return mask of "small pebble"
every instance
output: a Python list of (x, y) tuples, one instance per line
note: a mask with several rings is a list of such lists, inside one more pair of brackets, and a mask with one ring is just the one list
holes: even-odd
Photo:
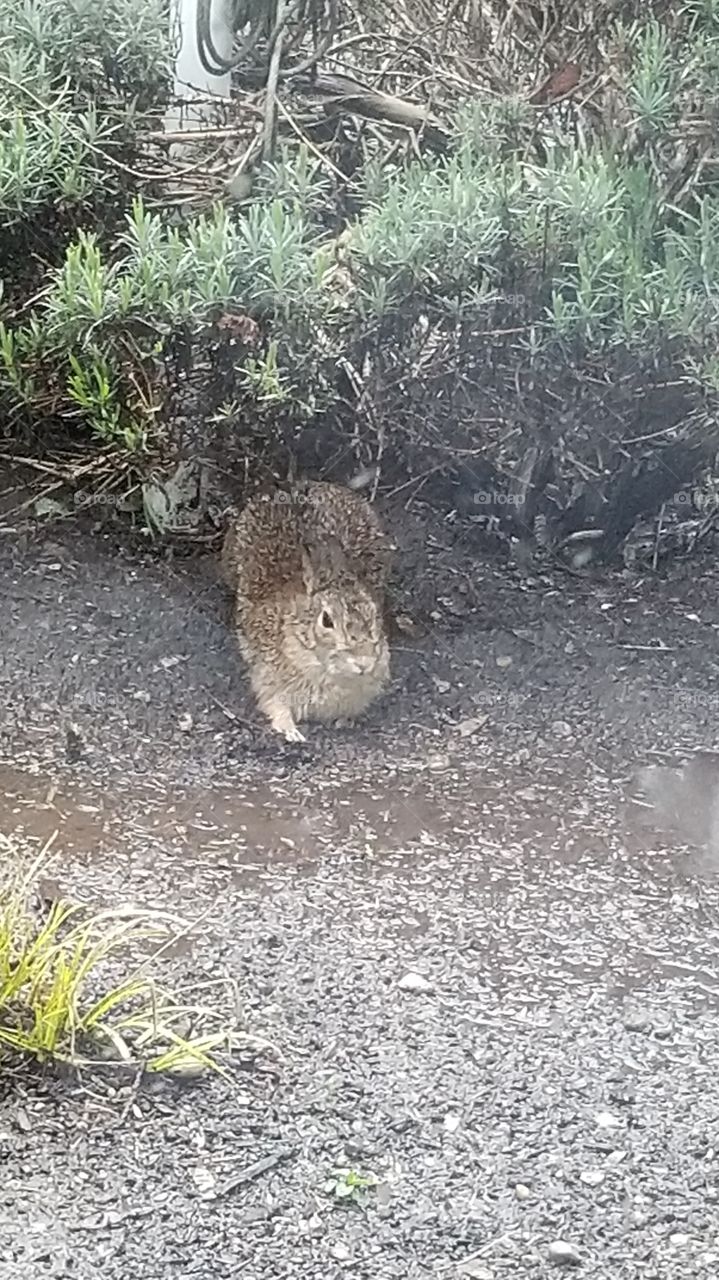
[(351, 1256), (351, 1253), (348, 1247), (341, 1242), (337, 1242), (331, 1246), (331, 1255), (339, 1262), (348, 1262)]
[(638, 1011), (627, 1015), (624, 1020), (624, 1026), (627, 1031), (634, 1032), (645, 1032), (650, 1029), (651, 1024), (649, 1018)]
[(620, 1120), (607, 1111), (603, 1111), (595, 1114), (594, 1119), (597, 1126), (606, 1129), (620, 1126)]
[(518, 1200), (525, 1201), (530, 1198), (530, 1190), (525, 1184), (516, 1184), (515, 1189), (515, 1194)]
[(204, 1166), (198, 1166), (190, 1171), (190, 1175), (201, 1196), (205, 1197), (214, 1194), (216, 1186), (216, 1178), (210, 1169)]
[(571, 727), (567, 722), (558, 720), (551, 723), (551, 731), (557, 736), (567, 738), (572, 736), (572, 731)]
[(484, 716), (465, 719), (458, 722), (456, 726), (459, 736), (465, 738), (471, 736), (485, 725), (488, 719), (488, 715), (482, 715)]
[(392, 1199), (392, 1189), (390, 1184), (386, 1181), (381, 1180), (377, 1182), (375, 1189), (375, 1196), (377, 1205), (383, 1208), (387, 1208), (391, 1205)]
[(183, 660), (179, 655), (170, 655), (160, 658), (159, 665), (166, 670), (168, 670), (177, 665)]
[(674, 1233), (669, 1238), (672, 1245), (676, 1247), (684, 1247), (688, 1245), (690, 1241), (690, 1237), (686, 1234), (682, 1233)]
[(21, 1107), (17, 1107), (15, 1110), (14, 1118), (16, 1126), (24, 1133), (29, 1133), (32, 1129), (32, 1123), (26, 1111)]
[(574, 1245), (567, 1241), (559, 1240), (553, 1242), (549, 1247), (548, 1254), (550, 1261), (557, 1265), (574, 1266), (580, 1265), (581, 1257), (579, 1251)]
[(242, 1213), (239, 1219), (242, 1226), (251, 1226), (260, 1223), (266, 1222), (268, 1217), (268, 1212), (264, 1205), (255, 1205), (250, 1207)]
[(636, 1089), (632, 1082), (627, 1083), (619, 1083), (612, 1087), (609, 1094), (611, 1101), (619, 1105), (626, 1106), (632, 1105), (636, 1100)]
[(605, 1179), (605, 1175), (601, 1170), (595, 1169), (593, 1170), (585, 1170), (581, 1172), (580, 1179), (584, 1184), (591, 1187), (595, 1187), (601, 1185)]
[(449, 756), (442, 754), (435, 754), (427, 757), (426, 762), (426, 767), (432, 770), (443, 770), (449, 767), (450, 763)]
[(427, 978), (420, 974), (415, 972), (409, 972), (400, 979), (398, 985), (399, 989), (406, 992), (415, 993), (426, 993), (432, 991), (432, 985)]

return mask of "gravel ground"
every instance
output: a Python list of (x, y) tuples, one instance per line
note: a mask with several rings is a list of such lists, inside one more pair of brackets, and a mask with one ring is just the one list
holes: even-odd
[[(277, 743), (256, 720), (228, 626), (228, 611), (209, 556), (170, 563), (79, 525), (2, 536), (3, 648), (0, 654), (0, 828), (30, 846), (59, 829), (53, 879), (63, 893), (102, 904), (129, 900), (206, 915), (200, 934), (170, 967), (187, 982), (227, 976), (239, 983), (249, 1026), (273, 1040), (283, 1057), (238, 1067), (234, 1077), (110, 1090), (105, 1080), (7, 1079), (0, 1105), (0, 1277), (14, 1277), (295, 1280), (546, 1277), (568, 1272), (611, 1280), (713, 1280), (719, 1266), (719, 971), (719, 862), (713, 817), (719, 770), (712, 755), (719, 700), (719, 572), (712, 560), (695, 560), (658, 577), (528, 578), (472, 551), (463, 534), (417, 516), (396, 515), (405, 565), (397, 596), (419, 623), (397, 646), (393, 691), (360, 727), (335, 733), (316, 728), (305, 747)], [(377, 1186), (345, 1204), (326, 1189), (339, 1167), (374, 1176)]]

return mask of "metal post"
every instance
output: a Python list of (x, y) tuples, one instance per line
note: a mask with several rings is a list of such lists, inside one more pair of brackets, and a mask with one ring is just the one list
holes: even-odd
[[(180, 43), (175, 65), (174, 94), (176, 101), (166, 114), (165, 127), (167, 131), (198, 128), (212, 118), (215, 105), (213, 98), (219, 101), (230, 99), (230, 72), (214, 77), (202, 66), (197, 46), (197, 14), (198, 0), (172, 0), (172, 21)], [(210, 0), (210, 31), (213, 45), (219, 55), (228, 62), (231, 58), (234, 38), (232, 25), (233, 9), (232, 0)]]

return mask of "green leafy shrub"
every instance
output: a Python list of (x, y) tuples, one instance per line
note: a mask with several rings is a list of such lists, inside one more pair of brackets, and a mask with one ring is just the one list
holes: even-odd
[(556, 153), (542, 169), (513, 155), (500, 162), (467, 146), (447, 161), (415, 165), (390, 181), (343, 236), (344, 278), (336, 288), (337, 247), (299, 207), (276, 199), (236, 217), (221, 206), (185, 225), (172, 225), (137, 199), (110, 257), (92, 232), (80, 232), (26, 322), (0, 326), (0, 384), (15, 415), (43, 413), (73, 419), (79, 415), (103, 442), (146, 443), (163, 409), (162, 357), (177, 331), (202, 336), (227, 310), (256, 319), (264, 335), (262, 347), (234, 365), (235, 391), (254, 387), (260, 398), (289, 402), (296, 410), (313, 399), (328, 365), (372, 329), (406, 313), (413, 297), (438, 312), (479, 321), (511, 291), (512, 304), (532, 325), (533, 341), (546, 350), (563, 343), (644, 345), (659, 340), (684, 342), (687, 368), (716, 330), (719, 209), (714, 196), (703, 196), (692, 214), (664, 208), (650, 169), (642, 163), (619, 165), (599, 149)]
[[(597, 385), (626, 367), (627, 405), (636, 402), (647, 367), (692, 391), (688, 408), (710, 418), (716, 389), (718, 184), (710, 153), (718, 116), (719, 6), (716, 0), (689, 0), (671, 20), (631, 4), (610, 20), (596, 49), (588, 36), (584, 71), (593, 88), (565, 107), (530, 97), (525, 83), (505, 96), (455, 93), (451, 146), (445, 155), (379, 145), (358, 132), (351, 156), (347, 130), (330, 143), (319, 129), (298, 146), (296, 116), (274, 162), (257, 169), (244, 202), (182, 214), (127, 157), (143, 137), (138, 112), (165, 102), (169, 45), (167, 14), (159, 0), (130, 22), (131, 0), (55, 0), (27, 5), (14, 23), (9, 0), (0, 0), (0, 88), (8, 108), (0, 134), (0, 232), (31, 243), (51, 204), (74, 205), (74, 220), (39, 254), (8, 253), (8, 261), (34, 264), (32, 287), (9, 273), (0, 307), (0, 407), (17, 433), (39, 424), (124, 449), (154, 453), (172, 429), (173, 416), (252, 422), (258, 432), (359, 411), (379, 430), (443, 439), (453, 422), (464, 430), (466, 448), (495, 447), (477, 403), (494, 397), (493, 421), (510, 412), (525, 373), (537, 402), (523, 407), (527, 433), (545, 431), (547, 397), (565, 394), (545, 385), (554, 367), (579, 381), (582, 366), (592, 364)], [(517, 70), (528, 62), (517, 36)], [(449, 93), (440, 104), (449, 123)], [(601, 76), (609, 57), (614, 74)]]
[(13, 85), (42, 100), (67, 82), (77, 95), (129, 104), (134, 101), (142, 108), (163, 103), (169, 93), (172, 38), (168, 0), (145, 0), (139, 5), (133, 0), (0, 0), (0, 84)]
[(79, 229), (95, 224), (101, 239), (110, 239), (137, 182), (138, 138), (151, 110), (155, 112), (169, 99), (171, 57), (169, 15), (165, 0), (153, 0), (139, 8), (128, 0), (20, 0), (0, 0), (0, 257), (2, 276), (0, 294), (15, 310), (45, 286), (45, 273), (57, 264)]
[[(159, 408), (161, 355), (178, 328), (202, 334), (230, 307), (279, 329), (284, 350), (308, 360), (318, 320), (332, 309), (323, 285), (330, 262), (313, 229), (300, 213), (290, 216), (279, 200), (265, 208), (253, 207), (245, 217), (236, 221), (221, 206), (180, 230), (146, 209), (138, 198), (116, 243), (115, 260), (108, 260), (94, 233), (79, 232), (29, 321), (20, 326), (0, 325), (0, 386), (9, 394), (14, 415), (44, 413), (73, 418), (79, 409), (88, 425), (102, 441), (122, 440), (133, 447), (143, 442)], [(240, 381), (257, 380), (260, 362), (253, 356), (239, 372)], [(265, 376), (277, 358), (277, 342), (271, 340), (264, 356)]]

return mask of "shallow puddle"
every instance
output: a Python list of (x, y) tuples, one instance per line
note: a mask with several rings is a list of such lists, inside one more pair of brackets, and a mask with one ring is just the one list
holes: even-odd
[(190, 862), (203, 859), (244, 871), (264, 869), (271, 863), (314, 863), (350, 838), (359, 848), (387, 853), (417, 844), (431, 845), (453, 829), (453, 818), (446, 808), (421, 796), (384, 793), (377, 789), (350, 795), (325, 791), (300, 802), (269, 786), (201, 788), (170, 791), (146, 783), (120, 794), (53, 780), (48, 774), (25, 771), (9, 766), (0, 766), (0, 831), (9, 834), (15, 831), (41, 843), (52, 840), (54, 847), (72, 855), (109, 855), (131, 844), (134, 850), (160, 847)]
[[(100, 856), (168, 854), (173, 860), (248, 877), (288, 863), (310, 869), (342, 849), (370, 856), (376, 873), (400, 871), (406, 860), (408, 874), (421, 875), (422, 849), (471, 849), (472, 868), (467, 864), (468, 881), (510, 888), (527, 856), (532, 876), (544, 878), (552, 863), (566, 864), (611, 857), (605, 840), (598, 840), (596, 818), (588, 798), (579, 805), (566, 794), (560, 780), (539, 786), (514, 785), (489, 766), (462, 781), (443, 774), (441, 788), (431, 795), (420, 774), (409, 783), (388, 777), (385, 783), (354, 788), (340, 778), (315, 785), (280, 780), (171, 790), (143, 779), (114, 793), (77, 780), (54, 780), (49, 774), (0, 765), (0, 832), (18, 832), (40, 843), (52, 840), (55, 851), (85, 860)], [(690, 844), (707, 852), (719, 867), (719, 755), (702, 754), (680, 765), (652, 765), (638, 772), (632, 800), (626, 806), (626, 848), (646, 844), (647, 831), (659, 832), (668, 845)]]
[(119, 825), (119, 819), (107, 811), (101, 797), (82, 797), (73, 788), (62, 790), (47, 774), (30, 772), (3, 765), (0, 769), (0, 830), (5, 834), (20, 831), (32, 839), (45, 843), (61, 837), (62, 846), (70, 852), (99, 848), (111, 835), (114, 822)]
[[(142, 778), (123, 791), (97, 788), (78, 778), (54, 780), (47, 774), (0, 766), (0, 832), (52, 845), (51, 862), (38, 887), (46, 898), (75, 897), (79, 881), (105, 898), (157, 892), (157, 884), (223, 896), (228, 888), (271, 896), (283, 882), (274, 873), (281, 868), (319, 877), (318, 888), (305, 898), (308, 916), (342, 908), (341, 883), (351, 886), (344, 908), (353, 911), (351, 885), (375, 893), (377, 926), (411, 948), (425, 937), (470, 955), (499, 994), (525, 970), (526, 1000), (531, 1006), (547, 993), (600, 984), (606, 994), (623, 1001), (651, 981), (678, 982), (700, 1001), (719, 998), (719, 975), (713, 970), (718, 935), (714, 919), (704, 917), (700, 891), (683, 883), (684, 872), (704, 878), (719, 867), (719, 756), (704, 754), (682, 764), (650, 766), (639, 771), (633, 800), (610, 787), (578, 797), (558, 772), (521, 780), (490, 763), (475, 770), (466, 760), (464, 772), (450, 763), (431, 785), (421, 771), (353, 788), (346, 778), (245, 780), (214, 788), (167, 789)], [(685, 972), (654, 923), (667, 910), (686, 922)], [(609, 903), (616, 918), (611, 948), (606, 945), (602, 920)], [(712, 850), (714, 863), (701, 866), (686, 847)], [(459, 926), (467, 899), (475, 903), (470, 933)], [(321, 873), (340, 859), (349, 879)], [(657, 830), (673, 856), (657, 857)], [(584, 912), (585, 924), (575, 937), (575, 918)], [(627, 808), (627, 823), (617, 821), (620, 807)], [(438, 881), (448, 880), (438, 899)]]

